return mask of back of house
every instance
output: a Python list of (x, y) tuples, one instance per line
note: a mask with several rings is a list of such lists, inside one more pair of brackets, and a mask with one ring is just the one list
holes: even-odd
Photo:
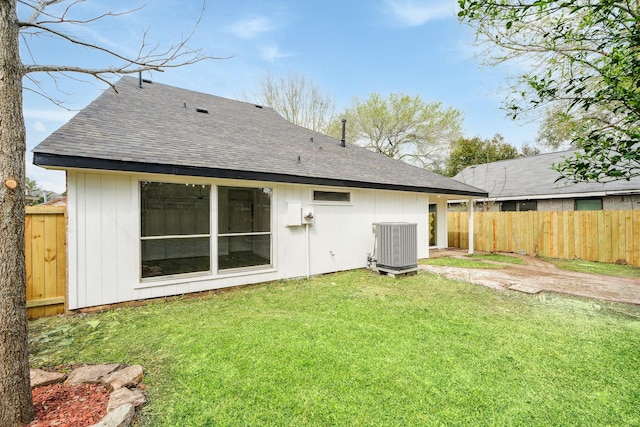
[(312, 275), (364, 267), (374, 246), (373, 223), (400, 222), (417, 224), (417, 256), (428, 257), (429, 248), (447, 247), (446, 208), (449, 199), (486, 197), (486, 192), (468, 185), (334, 139), (289, 123), (270, 108), (150, 82), (140, 85), (137, 79), (123, 77), (116, 85), (118, 91), (108, 90), (34, 149), (34, 164), (47, 168), (67, 171), (68, 310)]

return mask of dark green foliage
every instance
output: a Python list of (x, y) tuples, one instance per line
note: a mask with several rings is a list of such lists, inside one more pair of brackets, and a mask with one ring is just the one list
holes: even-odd
[(497, 134), (490, 140), (483, 140), (477, 137), (471, 138), (461, 138), (456, 142), (447, 162), (446, 171), (446, 176), (454, 176), (465, 168), (469, 166), (516, 158), (520, 156), (516, 147), (510, 144), (506, 143), (501, 135)]
[(453, 142), (461, 136), (462, 116), (460, 111), (452, 107), (445, 107), (439, 102), (425, 102), (418, 96), (411, 96), (401, 93), (392, 93), (385, 97), (373, 92), (366, 100), (354, 98), (351, 106), (333, 120), (328, 129), (328, 134), (340, 140), (342, 132), (342, 119), (346, 119), (346, 141), (369, 149), (374, 152), (431, 170), (439, 172), (443, 166), (445, 156)]
[(584, 154), (578, 154), (555, 166), (563, 178), (571, 182), (628, 179), (640, 175), (640, 54), (640, 16), (637, 3), (611, 0), (545, 0), (527, 1), (505, 0), (496, 1), (474, 0), (459, 0), (461, 20), (476, 27), (479, 39), (495, 45), (492, 58), (497, 62), (519, 59), (527, 59), (531, 71), (522, 75), (517, 96), (507, 102), (507, 109), (514, 118), (532, 110), (546, 110), (550, 108), (573, 124), (568, 127), (561, 127), (562, 132), (568, 131), (567, 135), (560, 135), (559, 139), (570, 139), (572, 145), (584, 149)]

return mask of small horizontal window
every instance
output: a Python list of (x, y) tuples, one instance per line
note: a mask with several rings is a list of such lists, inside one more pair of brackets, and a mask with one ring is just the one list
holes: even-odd
[(603, 210), (602, 199), (600, 198), (595, 198), (591, 199), (575, 199), (575, 211), (593, 210)]
[(537, 211), (537, 200), (532, 201), (506, 201), (501, 203), (501, 211), (505, 212), (514, 211)]
[(521, 211), (536, 211), (537, 209), (537, 201), (533, 200), (535, 201), (527, 201), (519, 202), (518, 205), (518, 210)]
[(323, 191), (313, 191), (313, 201), (332, 202), (337, 202), (350, 203), (350, 192), (345, 192)]

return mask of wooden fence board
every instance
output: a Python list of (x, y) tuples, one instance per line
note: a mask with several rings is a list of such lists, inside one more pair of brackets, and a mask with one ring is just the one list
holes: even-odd
[(598, 260), (598, 261), (602, 262), (606, 262), (606, 254), (604, 242), (605, 242), (604, 233), (605, 228), (604, 225), (604, 217), (605, 219), (604, 211), (597, 211), (597, 216), (598, 220), (597, 229)]
[(634, 226), (633, 221), (633, 211), (625, 211), (625, 222), (626, 226), (625, 231), (625, 258), (628, 263), (633, 265), (634, 262), (633, 245), (628, 243), (633, 242), (633, 230)]
[(617, 259), (624, 260), (626, 257), (626, 217), (624, 211), (617, 211), (618, 221), (618, 229), (616, 234), (618, 242), (618, 250), (617, 248), (618, 257), (615, 261), (619, 260)]
[(65, 309), (66, 289), (66, 224), (64, 207), (27, 207), (25, 222), (25, 249), (27, 312), (29, 318), (33, 318), (63, 313)]
[[(41, 215), (34, 215), (31, 222), (32, 257), (32, 262), (31, 266), (32, 270), (33, 286), (31, 293), (33, 300), (44, 299), (44, 286), (45, 282), (44, 265), (44, 217)], [(44, 316), (44, 307), (32, 308), (32, 314), (36, 317), (40, 317)]]
[(588, 253), (586, 258), (596, 260), (599, 258), (598, 245), (598, 238), (597, 234), (598, 226), (598, 216), (597, 218), (598, 211), (588, 211), (588, 234), (589, 238), (587, 242)]
[(618, 216), (616, 211), (611, 211), (611, 234), (612, 240), (611, 238), (610, 262), (614, 262), (619, 259), (618, 254), (618, 240), (617, 236), (618, 224)]
[[(56, 295), (64, 296), (66, 302), (67, 288), (67, 267), (66, 234), (66, 229), (67, 225), (66, 220), (65, 209), (65, 213), (57, 215), (57, 247), (62, 249), (57, 250), (56, 259), (57, 266), (56, 289)], [(66, 305), (64, 302), (56, 308), (60, 313), (64, 312)]]
[(553, 243), (555, 250), (558, 254), (563, 254), (564, 250), (564, 241), (562, 235), (563, 227), (560, 225), (563, 221), (563, 216), (564, 218), (563, 212), (552, 212), (552, 219), (554, 238)]
[[(640, 266), (640, 211), (570, 211), (548, 212), (529, 211), (527, 212), (478, 212), (474, 214), (475, 240), (474, 249), (487, 252), (500, 251), (533, 254), (554, 258), (576, 258), (593, 261), (610, 262), (625, 260), (628, 264)], [(449, 237), (449, 246), (468, 249), (468, 212), (450, 212), (448, 217)]]
[(633, 265), (640, 265), (640, 223), (634, 217), (631, 222), (633, 223), (633, 240), (630, 241), (634, 242), (632, 252), (633, 250)]

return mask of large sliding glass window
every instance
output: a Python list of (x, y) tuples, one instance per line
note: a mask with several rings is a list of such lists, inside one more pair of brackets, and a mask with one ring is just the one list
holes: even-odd
[(145, 278), (199, 272), (207, 272), (211, 270), (210, 249), (211, 232), (210, 221), (210, 185), (179, 184), (155, 182), (140, 182), (141, 219), (141, 277)]
[(218, 270), (271, 265), (271, 188), (218, 187)]

